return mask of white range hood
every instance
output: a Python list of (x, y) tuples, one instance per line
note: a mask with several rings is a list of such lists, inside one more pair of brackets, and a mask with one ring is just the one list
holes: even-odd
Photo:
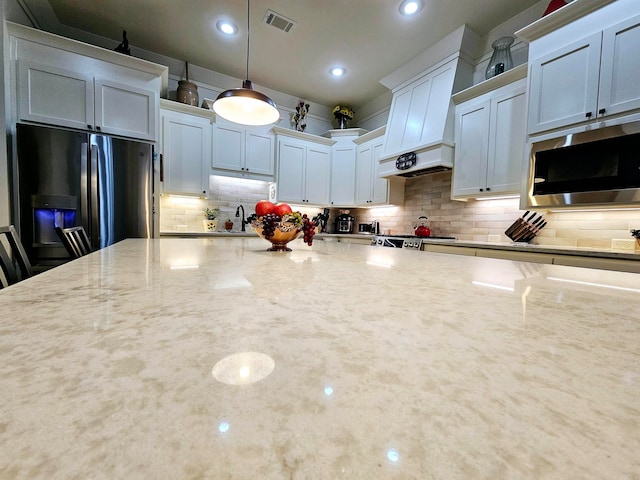
[(378, 173), (382, 177), (400, 176), (411, 177), (453, 168), (454, 150), (454, 105), (451, 98), (453, 94), (472, 85), (474, 66), (473, 59), (479, 36), (464, 25), (412, 60), (381, 80), (382, 84), (393, 91), (393, 96)]

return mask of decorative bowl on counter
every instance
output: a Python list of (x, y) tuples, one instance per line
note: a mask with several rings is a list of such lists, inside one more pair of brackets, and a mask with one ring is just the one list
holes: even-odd
[(270, 242), (273, 245), (266, 251), (292, 251), (286, 245), (303, 233), (304, 242), (311, 247), (315, 230), (315, 223), (308, 218), (307, 214), (302, 214), (298, 211), (292, 211), (288, 205), (283, 204), (289, 212), (281, 214), (275, 213), (267, 213), (262, 216), (258, 216), (254, 214), (249, 217), (250, 224), (255, 232), (262, 238)]
[(291, 249), (286, 246), (289, 242), (297, 238), (302, 231), (302, 227), (299, 227), (290, 222), (279, 222), (276, 226), (273, 236), (269, 237), (265, 236), (262, 225), (260, 221), (254, 221), (251, 225), (258, 235), (258, 236), (272, 243), (272, 247), (267, 249), (267, 251), (291, 251)]

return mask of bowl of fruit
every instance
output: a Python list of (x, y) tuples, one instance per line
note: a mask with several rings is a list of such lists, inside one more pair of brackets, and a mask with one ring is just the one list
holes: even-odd
[(266, 251), (291, 251), (287, 244), (298, 237), (302, 232), (304, 242), (311, 247), (315, 230), (315, 223), (309, 219), (306, 214), (302, 214), (298, 211), (294, 212), (288, 204), (284, 203), (274, 204), (266, 200), (259, 200), (255, 207), (255, 216), (250, 223), (252, 227), (260, 237), (270, 242), (272, 246)]

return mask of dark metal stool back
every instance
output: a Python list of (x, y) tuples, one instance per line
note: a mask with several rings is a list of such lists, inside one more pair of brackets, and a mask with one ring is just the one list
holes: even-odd
[(10, 285), (29, 277), (33, 276), (33, 269), (18, 235), (13, 225), (7, 226), (0, 226), (0, 239), (5, 238), (11, 251), (7, 251), (6, 244), (0, 243), (0, 268), (4, 276), (4, 281), (0, 280), (0, 287)]
[(67, 251), (72, 258), (79, 258), (92, 252), (91, 244), (86, 232), (82, 226), (77, 226), (75, 227), (64, 228), (56, 227), (55, 229)]

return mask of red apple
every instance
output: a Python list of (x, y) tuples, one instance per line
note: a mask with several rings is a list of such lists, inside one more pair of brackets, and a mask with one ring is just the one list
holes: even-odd
[(292, 213), (292, 209), (288, 204), (284, 203), (279, 203), (275, 205), (275, 211), (274, 213), (282, 217), (286, 214), (288, 214)]
[(258, 217), (261, 217), (268, 214), (275, 213), (276, 207), (273, 203), (267, 200), (259, 200), (255, 206), (255, 212)]

